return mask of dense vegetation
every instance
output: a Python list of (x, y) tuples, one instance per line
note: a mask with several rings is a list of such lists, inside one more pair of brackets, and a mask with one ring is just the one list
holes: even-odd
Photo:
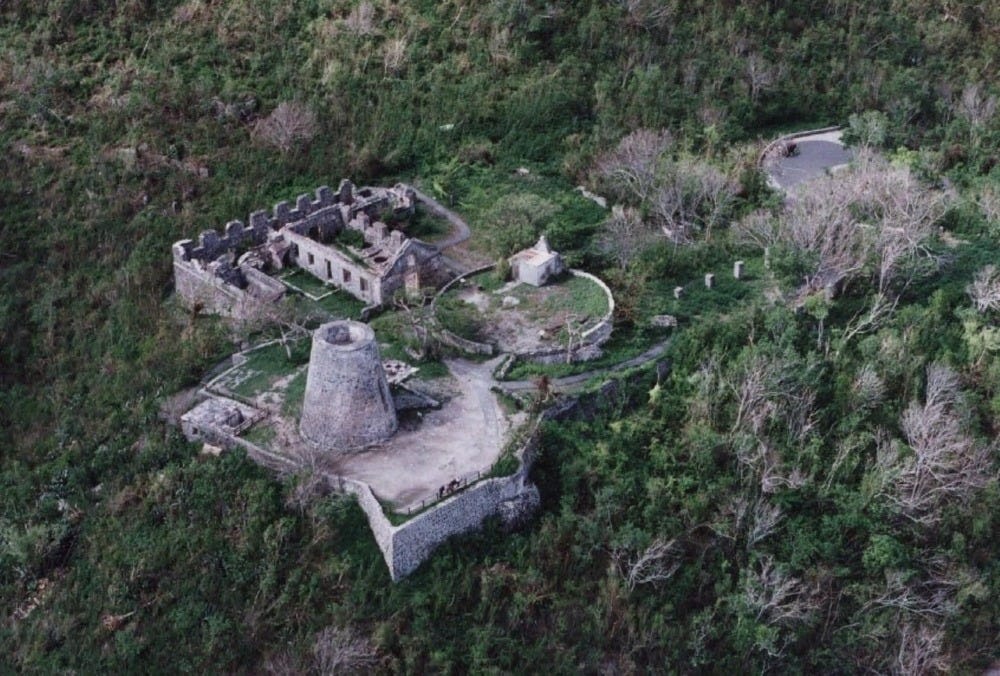
[[(1000, 409), (1000, 285), (990, 265), (1000, 247), (1000, 118), (997, 114), (1000, 4), (938, 1), (622, 2), (259, 0), (6, 0), (0, 10), (0, 671), (58, 672), (322, 670), (347, 664), (402, 672), (529, 671), (973, 671), (1000, 657), (1000, 501), (995, 440)], [(622, 326), (640, 325), (650, 312), (674, 312), (683, 322), (670, 349), (671, 375), (611, 402), (596, 419), (550, 428), (536, 475), (544, 499), (540, 517), (519, 535), (488, 531), (449, 545), (406, 582), (392, 586), (359, 508), (267, 474), (238, 454), (206, 458), (158, 418), (164, 398), (192, 384), (239, 339), (217, 321), (179, 311), (171, 299), (170, 243), (343, 176), (362, 182), (415, 179), (477, 224), (508, 220), (496, 200), (513, 192), (530, 213), (511, 238), (483, 237), (483, 253), (494, 256), (545, 230), (573, 262), (604, 273), (619, 293)], [(816, 240), (783, 236), (809, 218), (781, 212), (755, 168), (758, 140), (788, 129), (850, 120), (854, 141), (881, 149), (904, 178), (949, 193), (884, 276), (885, 243), (854, 242), (855, 266), (831, 267)], [(669, 289), (744, 257), (760, 288), (732, 285), (673, 304)], [(614, 172), (644, 138), (650, 172), (639, 192)], [(611, 219), (571, 190), (582, 181), (625, 206)], [(883, 223), (875, 198), (854, 219)]]

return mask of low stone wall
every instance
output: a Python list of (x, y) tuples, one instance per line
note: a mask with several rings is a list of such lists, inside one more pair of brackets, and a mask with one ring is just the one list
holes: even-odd
[(605, 294), (608, 305), (608, 309), (595, 326), (582, 333), (580, 344), (571, 349), (561, 346), (544, 348), (516, 354), (517, 359), (544, 364), (567, 363), (575, 363), (597, 359), (604, 354), (600, 347), (609, 340), (613, 331), (613, 315), (615, 307), (615, 302), (610, 288), (599, 278), (589, 273), (580, 270), (570, 269), (570, 274), (576, 277), (587, 279), (599, 286)]
[(607, 341), (611, 335), (613, 327), (612, 321), (615, 308), (615, 303), (613, 295), (609, 287), (599, 278), (589, 273), (571, 268), (570, 273), (575, 277), (588, 279), (599, 286), (605, 294), (608, 304), (608, 309), (598, 324), (584, 332), (582, 337), (587, 343), (592, 344), (600, 345)]
[(519, 473), (509, 477), (485, 480), (459, 493), (393, 529), (392, 539), (390, 573), (393, 580), (397, 580), (413, 572), (428, 558), (433, 551), (451, 537), (478, 529), (486, 519), (495, 516), (504, 518), (507, 505), (520, 513), (522, 504), (528, 511), (538, 504), (537, 488), (524, 481)]
[(490, 356), (494, 354), (494, 347), (489, 344), (476, 342), (462, 338), (447, 329), (441, 329), (436, 333), (440, 341), (445, 344), (460, 350), (468, 354), (477, 354)]
[[(445, 344), (470, 354), (486, 355), (490, 356), (494, 354), (494, 346), (486, 343), (482, 343), (465, 339), (446, 329), (440, 329), (437, 336)], [(431, 312), (433, 316), (436, 311), (436, 304), (439, 298), (464, 280), (495, 268), (495, 264), (488, 264), (466, 272), (452, 279), (439, 290), (431, 301)]]
[(486, 479), (438, 503), (402, 524), (395, 526), (391, 524), (368, 486), (359, 482), (338, 478), (343, 491), (357, 496), (360, 504), (367, 517), (394, 581), (401, 579), (414, 571), (441, 545), (451, 537), (477, 530), (487, 518), (498, 517), (508, 526), (513, 526), (530, 517), (540, 503), (540, 496), (537, 488), (529, 481), (528, 477), (537, 455), (542, 422), (574, 416), (579, 408), (579, 400), (572, 398), (545, 410), (536, 420), (529, 435), (516, 453), (521, 463), (518, 471), (509, 476)]
[(337, 476), (327, 475), (327, 483), (333, 489), (343, 493), (353, 495), (366, 516), (377, 544), (390, 571), (390, 575), (394, 581), (399, 579), (394, 572), (393, 556), (395, 529), (384, 513), (381, 505), (368, 485), (361, 482)]

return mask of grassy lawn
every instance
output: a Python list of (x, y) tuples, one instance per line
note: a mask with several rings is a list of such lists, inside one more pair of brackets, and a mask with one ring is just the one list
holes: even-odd
[[(294, 288), (305, 293), (304, 302), (312, 304), (333, 318), (345, 318), (356, 319), (366, 304), (346, 292), (332, 285), (327, 284), (307, 272), (300, 270), (296, 270), (284, 276), (281, 280)], [(320, 300), (311, 300), (318, 297)]]
[(590, 279), (568, 276), (559, 281), (541, 288), (536, 288), (523, 283), (511, 291), (511, 295), (523, 302), (519, 306), (534, 319), (544, 322), (548, 317), (553, 317), (561, 313), (589, 319), (588, 324), (596, 322), (608, 311), (607, 299), (602, 289)]
[(299, 290), (313, 297), (318, 297), (334, 291), (335, 287), (328, 285), (311, 274), (300, 269), (297, 269), (292, 272), (281, 277), (281, 280), (295, 289)]
[[(769, 273), (764, 269), (763, 257), (743, 257), (745, 263), (742, 280), (735, 279), (732, 274), (733, 256), (726, 256), (705, 265), (703, 273), (697, 276), (688, 273), (683, 276), (666, 275), (649, 281), (641, 302), (642, 315), (647, 317), (659, 314), (672, 314), (682, 323), (702, 315), (724, 312), (761, 297), (765, 289), (774, 285)], [(714, 288), (706, 289), (704, 282), (704, 273), (714, 273)], [(674, 299), (673, 291), (676, 286), (683, 286), (684, 292), (680, 299)]]
[(270, 425), (268, 421), (264, 420), (253, 425), (242, 437), (249, 442), (265, 448), (276, 438), (276, 431), (272, 425)]
[[(493, 293), (501, 286), (493, 272), (486, 272), (471, 279), (473, 286), (458, 286), (443, 297), (437, 307), (439, 321), (459, 336), (472, 340), (498, 342), (498, 328), (508, 330), (513, 327), (523, 334), (534, 333), (541, 329), (556, 330), (559, 335), (554, 337), (555, 344), (565, 342), (564, 329), (566, 322), (571, 320), (584, 328), (594, 326), (608, 310), (607, 299), (602, 289), (589, 279), (567, 276), (558, 281), (539, 288), (522, 283), (503, 294)], [(518, 304), (514, 306), (504, 306), (504, 297), (517, 298)], [(508, 348), (501, 341), (501, 348)], [(476, 304), (466, 301), (474, 299)]]
[(285, 398), (282, 408), (282, 412), (285, 416), (296, 419), (300, 417), (303, 403), (307, 377), (307, 371), (303, 370), (294, 376), (285, 389)]
[(359, 319), (362, 310), (365, 306), (365, 303), (351, 296), (342, 290), (338, 290), (315, 303), (334, 318), (343, 319)]
[(304, 363), (308, 356), (308, 341), (302, 340), (295, 343), (290, 360), (284, 347), (280, 344), (272, 344), (248, 353), (246, 363), (233, 369), (218, 383), (219, 387), (242, 397), (251, 398), (270, 389), (276, 381), (287, 375), (294, 369)]

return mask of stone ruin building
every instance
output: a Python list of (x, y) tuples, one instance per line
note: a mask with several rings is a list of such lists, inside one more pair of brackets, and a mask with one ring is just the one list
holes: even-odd
[(232, 400), (215, 397), (209, 397), (184, 414), (180, 418), (181, 428), (186, 438), (191, 441), (201, 441), (222, 447), (230, 447), (232, 438), (239, 435), (262, 418), (262, 414), (251, 406)]
[[(228, 222), (222, 235), (212, 229), (201, 233), (197, 242), (186, 238), (172, 245), (176, 290), (183, 303), (190, 309), (239, 318), (247, 316), (257, 304), (278, 301), (285, 294), (285, 286), (269, 274), (291, 267), (301, 268), (320, 280), (341, 289), (370, 306), (382, 305), (400, 290), (411, 293), (425, 287), (438, 287), (451, 277), (437, 248), (389, 227), (383, 220), (403, 220), (414, 214), (415, 192), (403, 183), (390, 188), (365, 187), (357, 190), (349, 180), (343, 180), (336, 192), (325, 186), (316, 190), (314, 199), (305, 194), (298, 197), (294, 206), (287, 202), (277, 203), (272, 213), (257, 211), (250, 215), (248, 226), (239, 221)], [(357, 232), (351, 240), (344, 233)]]
[(367, 324), (351, 321), (334, 321), (321, 326), (314, 332), (300, 423), (302, 436), (328, 451), (344, 451), (366, 446), (389, 438), (398, 428), (396, 411), (373, 331)]
[(566, 267), (558, 253), (552, 250), (543, 234), (534, 245), (515, 254), (508, 259), (511, 267), (511, 273), (514, 280), (526, 283), (538, 287), (545, 285), (548, 281), (564, 272)]

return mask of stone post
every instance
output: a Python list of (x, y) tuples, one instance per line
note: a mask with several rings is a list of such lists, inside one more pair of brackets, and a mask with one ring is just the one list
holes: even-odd
[(771, 266), (770, 247), (764, 247), (764, 267), (766, 270), (770, 270)]
[(738, 280), (742, 279), (744, 266), (744, 261), (739, 260), (734, 262), (733, 271), (733, 275), (734, 279)]
[(705, 287), (708, 289), (712, 289), (714, 286), (714, 279), (715, 275), (712, 273), (706, 273), (704, 279)]
[(682, 296), (684, 291), (684, 287), (678, 286), (673, 288), (673, 297), (676, 299), (680, 299)]

